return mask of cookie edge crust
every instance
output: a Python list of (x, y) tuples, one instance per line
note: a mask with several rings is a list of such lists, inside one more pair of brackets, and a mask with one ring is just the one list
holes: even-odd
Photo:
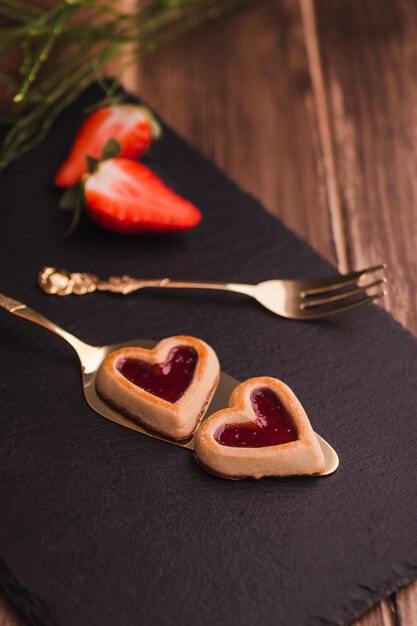
[[(257, 377), (248, 380), (236, 387), (229, 401), (229, 408), (221, 410), (207, 418), (197, 431), (194, 444), (194, 454), (198, 463), (215, 475), (235, 479), (250, 477), (259, 479), (265, 476), (279, 476), (322, 475), (325, 467), (325, 459), (319, 442), (312, 428), (304, 409), (292, 390), (284, 383), (278, 379), (267, 377)], [(278, 445), (255, 448), (240, 448), (223, 446), (214, 439), (214, 434), (218, 427), (225, 423), (247, 422), (250, 415), (254, 416), (249, 397), (252, 390), (263, 386), (272, 388), (278, 395), (292, 415), (298, 432), (298, 437), (296, 441)]]
[[(113, 352), (105, 358), (98, 371), (95, 383), (97, 392), (106, 404), (114, 407), (146, 427), (171, 439), (178, 440), (186, 439), (192, 436), (204, 415), (217, 388), (220, 375), (220, 365), (215, 351), (204, 341), (194, 337), (178, 335), (161, 340), (153, 349), (149, 350), (144, 348), (128, 347)], [(116, 368), (116, 364), (119, 359), (128, 356), (140, 358), (150, 363), (161, 362), (173, 348), (185, 345), (192, 347), (197, 351), (198, 357), (197, 365), (191, 383), (185, 392), (175, 403), (171, 403), (138, 387), (126, 379)]]

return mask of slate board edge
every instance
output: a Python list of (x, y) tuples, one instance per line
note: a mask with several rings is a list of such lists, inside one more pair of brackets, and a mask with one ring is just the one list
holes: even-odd
[(46, 604), (35, 594), (28, 589), (21, 585), (17, 578), (13, 574), (6, 564), (0, 558), (0, 587), (5, 593), (11, 602), (25, 619), (30, 626), (56, 626), (56, 624), (51, 618)]

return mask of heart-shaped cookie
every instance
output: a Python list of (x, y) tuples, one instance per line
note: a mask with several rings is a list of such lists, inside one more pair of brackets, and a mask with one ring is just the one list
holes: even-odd
[(191, 436), (205, 412), (218, 383), (220, 368), (216, 354), (212, 348), (202, 340), (187, 336), (177, 336), (163, 339), (151, 351), (144, 348), (123, 348), (112, 353), (104, 360), (97, 374), (96, 385), (99, 395), (108, 403), (114, 406), (151, 429), (177, 440), (185, 439)]
[(325, 460), (319, 443), (302, 406), (290, 388), (280, 380), (269, 377), (256, 377), (248, 380), (236, 387), (229, 400), (229, 408), (221, 410), (209, 417), (200, 427), (195, 435), (194, 448), (196, 460), (207, 470), (223, 477), (235, 479), (250, 477), (258, 479), (264, 476), (284, 476), (321, 474), (324, 470)]

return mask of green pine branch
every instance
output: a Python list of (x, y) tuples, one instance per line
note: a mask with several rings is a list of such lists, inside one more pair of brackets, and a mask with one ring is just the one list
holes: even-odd
[(37, 145), (46, 137), (58, 115), (77, 98), (83, 90), (95, 81), (102, 85), (107, 102), (114, 95), (115, 89), (108, 86), (103, 77), (108, 64), (123, 55), (125, 59), (121, 72), (129, 65), (136, 62), (170, 39), (211, 19), (215, 19), (240, 4), (243, 0), (148, 0), (139, 4), (137, 9), (129, 13), (119, 10), (113, 0), (62, 0), (49, 10), (41, 11), (25, 0), (0, 0), (0, 51), (3, 57), (19, 54), (19, 75), (17, 83), (0, 67), (0, 85), (4, 85), (10, 95), (10, 110), (0, 123), (14, 121), (0, 148), (0, 171)]

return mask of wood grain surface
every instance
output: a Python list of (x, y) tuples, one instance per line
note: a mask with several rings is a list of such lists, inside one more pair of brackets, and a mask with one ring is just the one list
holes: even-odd
[[(417, 286), (417, 217), (417, 5), (410, 0), (273, 0), (256, 0), (233, 14), (206, 25), (157, 51), (138, 68), (137, 75), (128, 77), (130, 86), (137, 84), (138, 93), (177, 130), (228, 173), (234, 180), (263, 201), (268, 210), (277, 215), (343, 271), (385, 261), (390, 269), (389, 295), (383, 304), (411, 331), (417, 334), (417, 304), (413, 296)], [(356, 626), (417, 626), (417, 582), (396, 593), (357, 622)], [(0, 626), (22, 626), (20, 622), (0, 596)]]
[(417, 302), (415, 295), (417, 276), (417, 257), (415, 250), (417, 239), (416, 205), (417, 195), (416, 159), (417, 148), (417, 3), (407, 0), (364, 0), (360, 2), (353, 0), (334, 1), (316, 0), (315, 5), (318, 39), (320, 43), (322, 61), (334, 148), (335, 162), (348, 249), (349, 263), (354, 266), (370, 265), (377, 259), (384, 259), (389, 264), (392, 279), (386, 303), (387, 308), (412, 332), (417, 333)]

